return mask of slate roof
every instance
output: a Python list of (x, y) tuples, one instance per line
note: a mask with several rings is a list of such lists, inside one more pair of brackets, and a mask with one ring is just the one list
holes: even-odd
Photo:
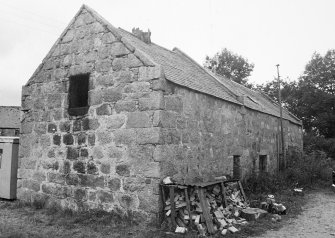
[(0, 128), (9, 128), (13, 129), (20, 128), (20, 107), (14, 106), (0, 106)]
[[(205, 94), (236, 104), (264, 113), (279, 117), (279, 109), (277, 104), (272, 101), (269, 97), (259, 92), (247, 88), (221, 76), (212, 73), (205, 69), (179, 49), (175, 48), (171, 51), (154, 43), (147, 44), (142, 41), (129, 32), (120, 28), (116, 28), (92, 9), (84, 4), (52, 47), (45, 59), (47, 59), (73, 22), (83, 9), (87, 10), (96, 20), (102, 24), (117, 38), (127, 45), (135, 50), (134, 52), (146, 57), (148, 61), (152, 62), (156, 65), (160, 65), (163, 69), (164, 75), (167, 80), (177, 84)], [(292, 122), (301, 125), (301, 121), (287, 110), (283, 110), (283, 117)], [(34, 74), (39, 70), (38, 68)]]

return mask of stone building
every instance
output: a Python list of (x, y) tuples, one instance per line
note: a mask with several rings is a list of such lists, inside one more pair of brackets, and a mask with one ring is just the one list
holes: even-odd
[[(100, 208), (106, 210), (119, 209), (135, 211), (146, 219), (153, 219), (159, 210), (159, 183), (163, 177), (170, 176), (180, 182), (211, 181), (216, 176), (228, 174), (240, 177), (259, 172), (276, 170), (278, 164), (279, 132), (279, 107), (265, 96), (207, 71), (179, 49), (168, 50), (151, 42), (149, 33), (134, 28), (132, 33), (114, 27), (86, 5), (82, 7), (54, 45), (22, 90), (22, 126), (20, 142), (20, 163), (18, 185), (18, 197), (27, 200), (41, 200), (46, 199), (74, 209)], [(300, 120), (284, 110), (285, 146), (302, 146), (302, 130)]]
[(0, 136), (19, 136), (20, 122), (20, 107), (16, 106), (0, 106)]

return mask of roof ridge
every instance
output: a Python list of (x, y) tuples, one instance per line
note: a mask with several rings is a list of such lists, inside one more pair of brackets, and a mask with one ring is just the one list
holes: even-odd
[(219, 82), (231, 95), (232, 97), (233, 95), (238, 102), (239, 102), (237, 98), (239, 96), (232, 91), (224, 85), (224, 84), (208, 71), (204, 68), (198, 63), (185, 53), (183, 51), (176, 47), (174, 47), (173, 50), (173, 52), (177, 51), (179, 53), (183, 56), (185, 57), (193, 63), (201, 70), (210, 76), (211, 76), (211, 78), (215, 79), (215, 81)]

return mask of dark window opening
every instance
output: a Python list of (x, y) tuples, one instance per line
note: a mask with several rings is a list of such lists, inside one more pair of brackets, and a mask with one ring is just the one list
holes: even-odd
[(0, 168), (1, 170), (2, 160), (3, 150), (1, 148), (0, 150)]
[(262, 173), (267, 171), (267, 155), (260, 155), (259, 158), (259, 171)]
[(76, 116), (84, 115), (87, 113), (88, 109), (88, 100), (89, 78), (89, 74), (82, 74), (78, 75), (72, 76), (70, 77), (69, 96), (69, 115)]
[(241, 175), (241, 171), (240, 156), (238, 155), (234, 155), (233, 158), (233, 178), (236, 179), (240, 179)]

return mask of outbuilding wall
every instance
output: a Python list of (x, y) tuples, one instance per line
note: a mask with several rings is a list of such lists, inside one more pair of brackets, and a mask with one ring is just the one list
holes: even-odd
[[(166, 134), (171, 135), (171, 143), (159, 146), (161, 152), (162, 174), (172, 176), (178, 181), (183, 182), (211, 181), (220, 176), (225, 175), (233, 176), (233, 164), (234, 156), (240, 156), (241, 178), (259, 172), (259, 155), (267, 155), (267, 172), (274, 172), (278, 165), (278, 147), (281, 143), (279, 118), (266, 114), (207, 95), (196, 92), (169, 82), (169, 92), (165, 96), (166, 111), (162, 112), (164, 116), (161, 125)], [(302, 148), (302, 127), (284, 119), (285, 148), (292, 146)]]

